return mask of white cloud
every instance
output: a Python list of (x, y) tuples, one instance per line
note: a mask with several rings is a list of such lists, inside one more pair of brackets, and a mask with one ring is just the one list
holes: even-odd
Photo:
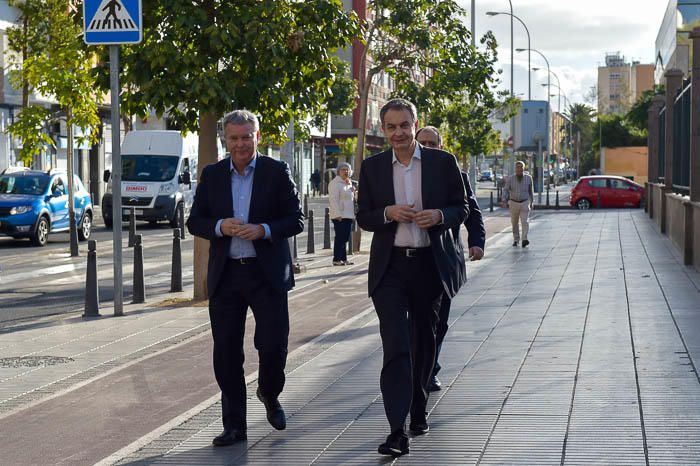
[[(629, 60), (653, 62), (656, 37), (668, 0), (560, 0), (556, 3), (549, 0), (512, 0), (514, 13), (524, 21), (530, 31), (531, 47), (540, 51), (548, 58), (551, 68), (562, 81), (562, 88), (573, 102), (582, 102), (590, 87), (596, 84), (598, 66), (604, 62), (606, 52), (620, 52)], [(477, 37), (481, 37), (487, 30), (492, 30), (499, 43), (499, 68), (503, 69), (501, 89), (510, 89), (510, 22), (507, 15), (491, 17), (485, 15), (487, 11), (509, 12), (508, 0), (476, 0)], [(527, 53), (515, 53), (515, 94), (522, 92), (527, 96)], [(514, 23), (514, 48), (527, 48), (527, 35), (517, 19)], [(546, 75), (542, 71), (537, 77), (537, 85), (533, 74), (533, 98), (546, 99), (546, 91), (542, 91), (541, 82), (546, 82)], [(532, 53), (532, 66), (546, 68), (540, 55)], [(470, 11), (470, 1), (459, 0), (466, 10)]]

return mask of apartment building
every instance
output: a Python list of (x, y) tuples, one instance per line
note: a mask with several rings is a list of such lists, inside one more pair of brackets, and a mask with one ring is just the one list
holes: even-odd
[(598, 112), (604, 114), (626, 112), (637, 99), (645, 90), (652, 89), (654, 85), (654, 64), (643, 64), (637, 61), (627, 62), (620, 52), (606, 53), (605, 66), (598, 67)]

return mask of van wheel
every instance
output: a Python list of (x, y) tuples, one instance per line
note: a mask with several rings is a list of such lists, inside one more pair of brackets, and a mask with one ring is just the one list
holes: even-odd
[(85, 212), (81, 221), (80, 226), (78, 230), (78, 236), (80, 241), (86, 241), (90, 237), (92, 224), (92, 214), (89, 212)]
[(180, 225), (180, 207), (182, 203), (178, 203), (175, 208), (175, 211), (172, 218), (169, 223), (169, 225), (173, 228), (178, 228)]
[(44, 215), (38, 219), (37, 225), (34, 232), (30, 238), (33, 245), (38, 246), (45, 246), (47, 243), (50, 225), (48, 220)]

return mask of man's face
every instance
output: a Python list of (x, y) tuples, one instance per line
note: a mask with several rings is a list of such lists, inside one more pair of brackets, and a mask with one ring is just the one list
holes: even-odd
[(405, 109), (390, 109), (385, 113), (382, 129), (387, 140), (394, 150), (406, 150), (410, 148), (415, 139), (415, 132), (419, 123), (413, 120), (410, 112)]
[(253, 124), (249, 123), (239, 124), (229, 124), (224, 127), (225, 144), (234, 164), (241, 166), (246, 166), (252, 159), (257, 150), (257, 146), (260, 139), (260, 132), (255, 130)]
[(439, 138), (437, 133), (431, 129), (424, 129), (416, 136), (416, 140), (422, 145), (426, 147), (433, 148), (442, 148), (439, 142)]
[(519, 164), (515, 166), (515, 168), (516, 176), (521, 177), (523, 176), (524, 168), (522, 165)]

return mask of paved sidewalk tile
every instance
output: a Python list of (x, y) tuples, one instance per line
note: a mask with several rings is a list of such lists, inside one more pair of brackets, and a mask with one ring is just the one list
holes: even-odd
[[(700, 274), (683, 264), (669, 240), (661, 235), (641, 210), (599, 210), (587, 212), (568, 211), (539, 214), (532, 225), (530, 249), (512, 248), (507, 237), (489, 247), (484, 261), (469, 264), (470, 282), (453, 301), (450, 330), (441, 355), (443, 389), (431, 395), (429, 404), (431, 432), (411, 441), (411, 454), (394, 460), (377, 455), (376, 449), (388, 432), (379, 386), (382, 353), (376, 318), (371, 314), (321, 342), (294, 366), (281, 399), (288, 416), (288, 429), (275, 432), (266, 422), (263, 407), (253, 396), (257, 383), (249, 384), (248, 442), (225, 448), (212, 448), (211, 439), (221, 431), (220, 404), (215, 402), (185, 421), (122, 455), (116, 462), (123, 465), (327, 465), (350, 464), (442, 465), (611, 464), (617, 465), (700, 464), (700, 380), (695, 366), (700, 360)], [(0, 375), (13, 376), (12, 369), (5, 369)]]

